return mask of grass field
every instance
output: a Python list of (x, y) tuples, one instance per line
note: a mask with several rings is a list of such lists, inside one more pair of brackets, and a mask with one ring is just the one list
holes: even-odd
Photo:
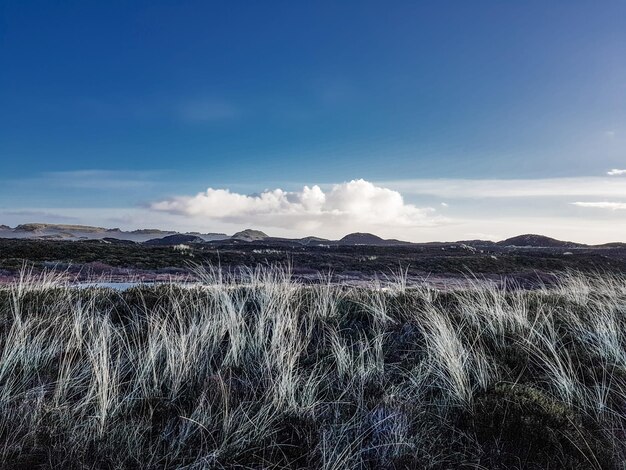
[(228, 276), (207, 268), (196, 273), (204, 286), (187, 288), (173, 284), (135, 288), (122, 292), (97, 288), (77, 289), (55, 274), (27, 275), (0, 290), (0, 464), (1, 468), (344, 468), (623, 469), (626, 456), (626, 277), (564, 273), (555, 287), (532, 290), (496, 287), (477, 281), (463, 289), (439, 291), (427, 286), (407, 286), (401, 273), (385, 285), (373, 281), (367, 289), (325, 283), (304, 286), (293, 281), (287, 268), (263, 268)]

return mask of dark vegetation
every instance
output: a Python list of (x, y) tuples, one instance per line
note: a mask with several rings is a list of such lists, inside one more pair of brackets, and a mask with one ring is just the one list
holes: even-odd
[(96, 262), (100, 270), (107, 267), (143, 270), (186, 270), (190, 263), (220, 265), (227, 269), (248, 265), (290, 263), (296, 275), (330, 271), (338, 275), (370, 277), (374, 274), (389, 273), (390, 267), (407, 266), (409, 276), (418, 277), (431, 274), (449, 276), (463, 275), (470, 272), (485, 275), (512, 275), (527, 276), (537, 272), (573, 270), (588, 272), (597, 271), (626, 272), (626, 249), (620, 245), (615, 247), (553, 248), (521, 248), (494, 244), (480, 245), (439, 243), (389, 246), (355, 245), (305, 245), (292, 243), (261, 241), (251, 242), (235, 240), (200, 243), (187, 243), (183, 250), (172, 246), (151, 246), (129, 242), (114, 242), (107, 240), (65, 241), (0, 239), (0, 269), (9, 274), (18, 272), (26, 261), (38, 268), (57, 266), (63, 270), (70, 264), (77, 270)]

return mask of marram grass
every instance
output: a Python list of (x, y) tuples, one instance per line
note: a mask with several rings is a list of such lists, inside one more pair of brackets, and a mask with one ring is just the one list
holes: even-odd
[(137, 287), (124, 292), (96, 288), (78, 289), (51, 273), (37, 278), (25, 274), (17, 283), (0, 288), (0, 468), (189, 468), (305, 468), (348, 469), (377, 468), (624, 469), (626, 437), (626, 279), (617, 276), (563, 274), (556, 286), (535, 290), (505, 289), (474, 281), (462, 289), (442, 291), (426, 286), (410, 287), (400, 275), (392, 284), (352, 287), (329, 284), (302, 285), (292, 280), (287, 269), (262, 268), (228, 276), (213, 268), (196, 272), (202, 284), (191, 288), (173, 284)]

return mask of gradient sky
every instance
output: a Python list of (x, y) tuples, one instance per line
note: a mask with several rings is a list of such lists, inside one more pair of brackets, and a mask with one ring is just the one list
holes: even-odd
[[(614, 171), (626, 168), (626, 1), (511, 1), (365, 2), (51, 1), (6, 0), (0, 1), (0, 223), (14, 224), (35, 221), (84, 223), (127, 228), (152, 227), (231, 232), (251, 225), (277, 235), (338, 235), (363, 229), (410, 240), (500, 238), (528, 231), (589, 242), (626, 240), (626, 172)], [(313, 201), (305, 195), (304, 186), (320, 185)]]

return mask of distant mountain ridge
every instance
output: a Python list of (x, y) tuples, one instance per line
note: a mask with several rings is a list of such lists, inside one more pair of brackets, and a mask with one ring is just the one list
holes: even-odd
[(35, 223), (19, 224), (14, 230), (31, 232), (48, 230), (63, 231), (77, 231), (93, 233), (104, 232), (110, 231), (111, 230), (102, 227), (70, 224), (57, 224)]
[(115, 243), (115, 240), (136, 242), (156, 246), (165, 246), (183, 244), (213, 242), (225, 244), (250, 243), (260, 243), (278, 246), (283, 245), (330, 246), (344, 245), (387, 246), (433, 245), (464, 245), (483, 248), (494, 247), (524, 249), (541, 248), (568, 249), (600, 247), (609, 248), (623, 248), (626, 244), (621, 242), (606, 243), (601, 245), (591, 245), (555, 239), (544, 235), (532, 234), (519, 235), (496, 242), (485, 240), (476, 240), (449, 242), (437, 242), (415, 243), (393, 239), (385, 239), (371, 233), (359, 232), (350, 233), (338, 240), (333, 240), (312, 236), (294, 239), (269, 236), (262, 231), (249, 228), (235, 233), (231, 236), (223, 233), (207, 233), (191, 232), (183, 233), (158, 229), (141, 229), (126, 231), (116, 228), (111, 229), (102, 227), (72, 224), (26, 223), (12, 228), (6, 225), (0, 225), (0, 237), (55, 240), (103, 240), (108, 243)]
[[(178, 232), (158, 229), (141, 229), (129, 231), (125, 231), (118, 228), (111, 229), (102, 227), (85, 225), (69, 224), (34, 223), (25, 223), (12, 228), (5, 225), (0, 227), (0, 236), (4, 238), (26, 238), (56, 240), (90, 240), (117, 239), (142, 243), (154, 238), (178, 234)], [(228, 235), (221, 233), (207, 233), (205, 234), (195, 234), (205, 241), (217, 240), (228, 238)]]

